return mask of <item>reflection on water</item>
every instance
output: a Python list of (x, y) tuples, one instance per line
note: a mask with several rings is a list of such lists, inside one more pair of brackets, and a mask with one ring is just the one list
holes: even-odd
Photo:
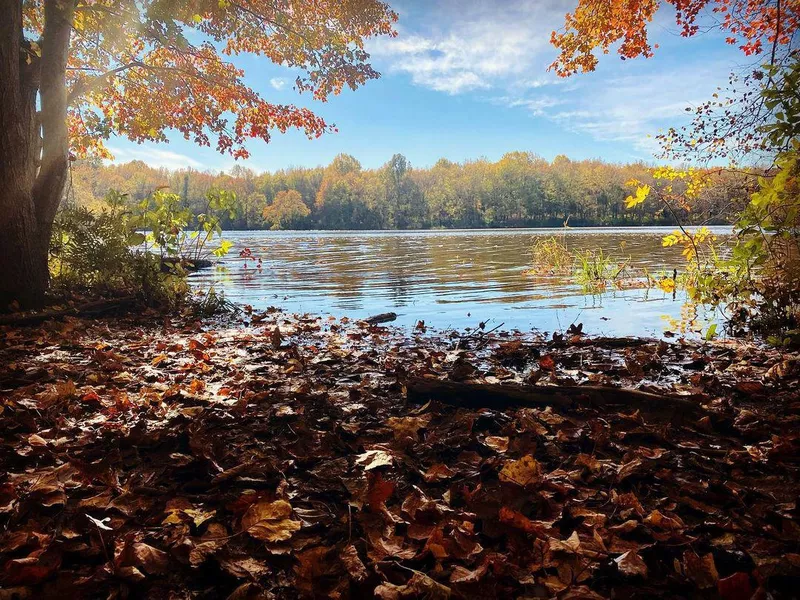
[[(522, 272), (531, 266), (530, 248), (535, 236), (561, 236), (570, 249), (602, 249), (656, 273), (682, 267), (680, 248), (662, 248), (660, 237), (670, 229), (658, 228), (560, 229), (382, 232), (226, 232), (225, 237), (235, 243), (220, 267), (195, 274), (191, 281), (204, 288), (211, 284), (233, 301), (253, 305), (257, 310), (276, 305), (289, 311), (357, 317), (392, 311), (399, 315), (396, 324), (413, 326), (420, 319), (438, 328), (475, 326), (478, 322), (503, 323), (510, 329), (551, 331), (564, 329), (572, 322), (584, 322), (584, 330), (594, 334), (614, 335), (659, 334), (669, 327), (664, 317), (680, 318), (682, 298), (674, 299), (660, 290), (614, 290), (598, 295), (586, 294), (580, 286), (562, 278), (529, 278)], [(260, 271), (255, 260), (243, 260), (237, 256), (245, 247), (262, 260)], [(717, 227), (715, 233), (724, 236), (730, 229)]]

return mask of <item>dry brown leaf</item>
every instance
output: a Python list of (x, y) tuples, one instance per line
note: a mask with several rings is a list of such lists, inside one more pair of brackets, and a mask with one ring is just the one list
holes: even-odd
[(393, 431), (395, 439), (399, 441), (409, 441), (414, 442), (418, 440), (419, 430), (427, 426), (431, 418), (427, 413), (427, 415), (402, 417), (391, 417), (387, 420), (387, 424)]
[(667, 516), (657, 510), (653, 510), (644, 520), (645, 524), (665, 530), (673, 531), (685, 529), (685, 525), (680, 518), (676, 516), (672, 517)]
[(509, 438), (501, 436), (487, 436), (484, 440), (484, 444), (499, 453), (504, 453), (508, 450), (509, 444)]
[(276, 326), (270, 333), (270, 341), (273, 349), (280, 349), (282, 342), (282, 336), (279, 327)]
[(385, 480), (378, 471), (377, 473), (370, 473), (366, 502), (368, 507), (373, 511), (377, 511), (384, 505), (386, 501), (393, 493), (395, 486), (393, 482)]
[(423, 474), (424, 480), (429, 483), (441, 481), (444, 481), (453, 477), (457, 473), (443, 464), (439, 463), (434, 465)]
[(648, 573), (647, 566), (639, 555), (633, 551), (628, 551), (616, 558), (615, 561), (620, 572), (627, 577), (639, 577), (646, 578)]
[(563, 552), (573, 554), (580, 552), (581, 543), (577, 531), (574, 531), (567, 540), (561, 540), (552, 537), (548, 539), (548, 545), (551, 552)]
[(392, 456), (383, 450), (368, 450), (368, 451), (359, 455), (356, 459), (356, 464), (363, 466), (365, 471), (367, 471), (386, 466), (391, 466), (393, 462)]
[(9, 585), (35, 585), (55, 574), (61, 565), (61, 554), (55, 551), (49, 551), (37, 550), (26, 557), (13, 559), (5, 563), (3, 582)]
[(141, 567), (147, 574), (156, 574), (168, 572), (169, 566), (169, 557), (165, 552), (147, 544), (139, 542), (132, 544), (132, 551), (136, 562), (136, 566)]
[(234, 577), (241, 579), (258, 579), (266, 575), (270, 572), (269, 566), (253, 557), (244, 556), (234, 558), (228, 557), (222, 558), (218, 558), (217, 561), (222, 569)]
[(301, 528), (301, 522), (291, 519), (292, 512), (291, 505), (283, 499), (272, 502), (261, 501), (251, 505), (242, 517), (242, 530), (246, 531), (254, 538), (270, 542), (284, 541), (290, 539), (295, 532)]
[(421, 599), (430, 600), (448, 600), (451, 596), (451, 589), (437, 582), (433, 579), (418, 571), (414, 571), (414, 573), (409, 581), (403, 585), (397, 585), (389, 583), (384, 583), (376, 588), (374, 592), (375, 597), (381, 600)]
[(540, 536), (552, 534), (552, 526), (554, 522), (533, 521), (524, 515), (507, 507), (502, 507), (499, 512), (499, 518), (500, 522), (513, 527), (522, 531)]
[(701, 557), (691, 550), (687, 550), (683, 556), (683, 564), (686, 576), (690, 579), (701, 589), (707, 589), (716, 587), (719, 580), (719, 576), (715, 564), (713, 554), (709, 553)]
[(268, 597), (264, 589), (259, 585), (253, 582), (247, 582), (237, 587), (225, 600), (261, 600)]
[(343, 549), (339, 554), (339, 558), (352, 579), (357, 582), (361, 582), (367, 579), (369, 574), (360, 558), (356, 549), (351, 543)]

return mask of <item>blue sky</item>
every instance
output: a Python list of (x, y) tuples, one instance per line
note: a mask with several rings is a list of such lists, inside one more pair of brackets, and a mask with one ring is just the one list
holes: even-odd
[[(725, 44), (721, 33), (712, 31), (687, 40), (678, 36), (672, 15), (663, 9), (651, 27), (651, 40), (660, 45), (653, 59), (622, 61), (614, 54), (602, 57), (597, 72), (560, 79), (545, 70), (556, 54), (549, 42), (550, 32), (561, 25), (564, 13), (573, 8), (577, 0), (500, 0), (495, 2), (471, 0), (389, 0), (400, 16), (397, 38), (371, 40), (367, 46), (382, 77), (353, 92), (348, 90), (322, 104), (292, 90), (296, 72), (253, 57), (239, 57), (235, 63), (245, 68), (248, 82), (271, 101), (309, 106), (340, 131), (311, 141), (299, 132), (275, 135), (269, 144), (253, 140), (250, 160), (237, 162), (257, 171), (271, 171), (285, 167), (326, 165), (339, 152), (351, 153), (366, 167), (378, 167), (399, 151), (415, 166), (428, 167), (442, 157), (457, 161), (484, 157), (495, 160), (510, 151), (533, 151), (548, 159), (562, 153), (574, 159), (597, 158), (617, 162), (652, 159), (657, 146), (652, 137), (662, 128), (686, 122), (685, 108), (708, 99), (744, 61), (740, 51)], [(226, 170), (235, 164), (233, 158), (196, 146), (174, 134), (169, 144), (136, 144), (116, 137), (108, 142), (119, 163), (138, 158), (155, 166)]]

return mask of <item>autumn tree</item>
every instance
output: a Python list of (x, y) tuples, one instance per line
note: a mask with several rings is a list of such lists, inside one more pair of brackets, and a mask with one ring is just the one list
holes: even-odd
[(272, 229), (283, 229), (290, 228), (300, 220), (306, 217), (310, 214), (310, 210), (303, 202), (301, 194), (295, 190), (285, 190), (278, 193), (272, 203), (263, 209), (263, 217), (266, 222), (270, 223)]
[(269, 102), (245, 82), (244, 71), (234, 63), (237, 56), (249, 54), (302, 71), (295, 81), (296, 88), (321, 101), (347, 87), (354, 89), (379, 75), (369, 64), (363, 40), (375, 35), (392, 35), (396, 14), (380, 0), (281, 0), (0, 0), (0, 219), (3, 223), (0, 246), (0, 307), (17, 300), (23, 307), (41, 303), (48, 284), (47, 252), (53, 221), (66, 183), (70, 156), (110, 156), (102, 141), (117, 134), (137, 142), (166, 141), (171, 130), (187, 139), (237, 157), (247, 157), (246, 140), (253, 138), (269, 141), (273, 132), (296, 128), (315, 138), (333, 127), (306, 108)]
[[(731, 173), (723, 168), (716, 170), (716, 184), (704, 170), (663, 167), (652, 170), (655, 186), (634, 180), (637, 190), (626, 199), (627, 208), (639, 209), (650, 195), (671, 214), (678, 229), (663, 239), (664, 246), (681, 245), (687, 261), (687, 287), (693, 299), (717, 305), (726, 303), (733, 320), (747, 321), (748, 326), (773, 331), (793, 331), (800, 323), (800, 192), (796, 183), (800, 168), (800, 53), (794, 42), (800, 20), (800, 0), (580, 0), (574, 12), (566, 15), (564, 30), (552, 33), (552, 41), (561, 53), (551, 66), (561, 77), (596, 69), (598, 52), (607, 54), (615, 43), (622, 59), (651, 56), (657, 47), (648, 41), (648, 27), (660, 6), (673, 7), (682, 35), (688, 37), (707, 27), (716, 27), (727, 33), (726, 43), (738, 46), (757, 66), (749, 65), (743, 75), (732, 74), (729, 88), (695, 108), (693, 123), (659, 135), (664, 158), (701, 161), (726, 159), (733, 164), (768, 160), (773, 165), (765, 171), (750, 168), (751, 187), (756, 190), (734, 220), (735, 244), (721, 260), (707, 229), (689, 232), (679, 211), (690, 212), (699, 204), (703, 188), (731, 189), (718, 181)], [(730, 210), (729, 199), (711, 199), (710, 207), (722, 203)], [(704, 246), (709, 246), (705, 259), (700, 260)]]
[(360, 162), (352, 156), (345, 154), (339, 154), (333, 160), (329, 166), (325, 169), (325, 173), (316, 196), (315, 206), (319, 219), (332, 229), (367, 229), (380, 227), (375, 218), (377, 214), (367, 205), (364, 175)]
[(773, 46), (788, 44), (797, 28), (800, 17), (800, 2), (796, 0), (580, 0), (574, 11), (566, 15), (564, 29), (552, 33), (551, 40), (560, 53), (551, 66), (560, 76), (568, 76), (576, 73), (594, 71), (598, 62), (597, 52), (608, 54), (612, 46), (618, 44), (617, 52), (622, 59), (652, 56), (658, 45), (651, 45), (648, 36), (648, 27), (660, 6), (669, 6), (674, 9), (676, 22), (683, 37), (691, 37), (707, 26), (701, 19), (709, 10), (714, 18), (710, 21), (727, 33), (726, 43), (739, 46), (745, 55), (756, 55)]

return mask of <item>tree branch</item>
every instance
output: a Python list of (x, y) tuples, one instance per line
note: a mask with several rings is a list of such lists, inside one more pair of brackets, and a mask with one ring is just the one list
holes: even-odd
[(88, 79), (80, 81), (69, 94), (67, 101), (68, 106), (72, 106), (76, 100), (85, 94), (106, 84), (108, 79), (113, 76), (125, 71), (133, 67), (147, 67), (142, 61), (135, 60)]

